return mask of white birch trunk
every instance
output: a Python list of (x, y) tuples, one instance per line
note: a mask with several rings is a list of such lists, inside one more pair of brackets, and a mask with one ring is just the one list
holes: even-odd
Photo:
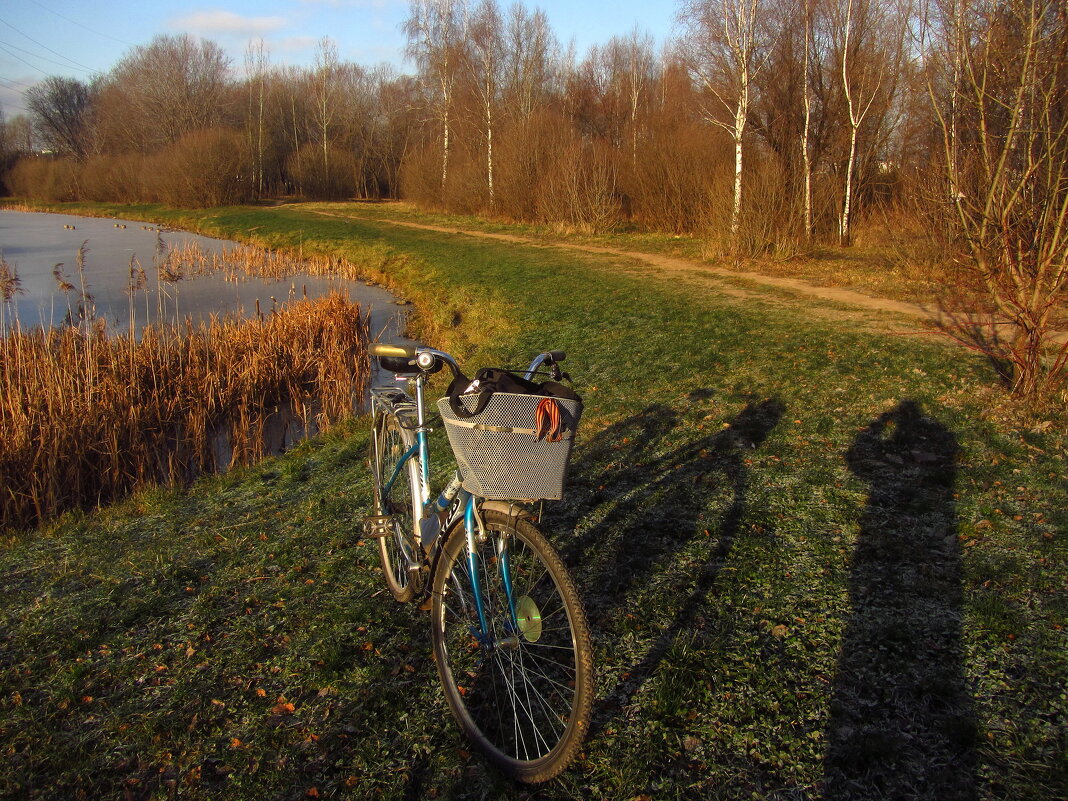
[(730, 231), (731, 235), (732, 245), (736, 246), (740, 227), (740, 217), (742, 200), (743, 140), (746, 113), (740, 103), (736, 113), (734, 134), (735, 142), (735, 163), (734, 192)]
[(486, 106), (487, 150), (487, 179), (489, 200), (491, 208), (494, 206), (494, 174), (493, 151), (493, 129), (492, 106), (487, 99)]
[(843, 204), (839, 228), (840, 244), (847, 247), (851, 244), (851, 226), (850, 216), (851, 212), (852, 180), (855, 159), (858, 124), (851, 124), (850, 139), (850, 148), (846, 176)]

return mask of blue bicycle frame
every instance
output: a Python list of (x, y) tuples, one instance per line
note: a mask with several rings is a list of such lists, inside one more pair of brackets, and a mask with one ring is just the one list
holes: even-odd
[[(476, 510), (480, 499), (470, 494), (459, 485), (459, 472), (449, 487), (433, 500), (427, 498), (430, 479), (429, 435), (431, 430), (426, 424), (424, 406), (424, 376), (420, 374), (413, 379), (416, 397), (413, 404), (410, 398), (398, 404), (388, 404), (386, 411), (397, 415), (399, 411), (415, 411), (416, 423), (414, 430), (416, 441), (397, 461), (388, 480), (382, 490), (383, 498), (388, 498), (397, 481), (401, 480), (410, 459), (417, 459), (420, 485), (417, 489), (419, 505), (424, 517), (446, 511), (452, 505), (456, 510), (446, 522), (446, 528), (462, 510), (467, 544), (467, 558), (472, 590), (481, 631), (473, 633), (482, 645), (491, 646), (491, 629), (487, 619), (475, 556), (477, 550), (475, 542), (480, 526)], [(507, 543), (505, 543), (499, 552), (502, 580), (508, 601), (511, 626), (514, 632), (518, 630), (515, 601), (512, 590)]]
[[(484, 646), (492, 645), (475, 556), (477, 551), (475, 539), (482, 526), (476, 511), (482, 500), (462, 489), (458, 472), (444, 492), (432, 501), (429, 497), (430, 477), (429, 436), (430, 430), (426, 423), (424, 389), (427, 375), (422, 370), (430, 370), (437, 359), (452, 367), (455, 376), (461, 373), (451, 355), (429, 348), (418, 348), (415, 362), (421, 369), (413, 378), (416, 396), (414, 401), (405, 393), (389, 393), (390, 400), (383, 396), (382, 403), (388, 413), (409, 415), (414, 408), (416, 441), (399, 459), (388, 482), (382, 491), (384, 498), (388, 497), (392, 488), (401, 475), (410, 459), (418, 458), (418, 508), (422, 511), (421, 519), (444, 512), (453, 504), (455, 510), (445, 524), (445, 528), (452, 524), (459, 511), (463, 510), (470, 576), (481, 632), (473, 632)], [(498, 566), (508, 603), (511, 633), (516, 634), (519, 630), (516, 603), (513, 592), (507, 541), (502, 541), (498, 555)], [(562, 357), (552, 353), (542, 353), (533, 360), (525, 374), (528, 380), (545, 361)], [(421, 532), (413, 532), (421, 541)]]

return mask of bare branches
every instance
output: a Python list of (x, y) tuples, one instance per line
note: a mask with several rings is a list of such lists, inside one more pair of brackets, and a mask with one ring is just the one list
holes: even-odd
[(734, 197), (730, 227), (732, 245), (737, 246), (742, 205), (743, 141), (749, 116), (755, 79), (767, 63), (770, 51), (769, 33), (763, 0), (694, 0), (684, 7), (681, 17), (688, 31), (686, 42), (689, 66), (694, 76), (712, 100), (712, 107), (703, 109), (705, 118), (728, 133), (735, 143)]
[(982, 0), (953, 0), (936, 4), (926, 34), (943, 58), (931, 64), (927, 86), (941, 131), (946, 189), (963, 253), (960, 262), (992, 314), (985, 330), (998, 330), (998, 336), (981, 333), (972, 325), (970, 334), (992, 358), (1008, 364), (1013, 391), (1026, 395), (1040, 394), (1065, 380), (1066, 348), (1052, 344), (1068, 289), (1068, 31), (1062, 7), (1054, 0), (1009, 0), (996, 4)]

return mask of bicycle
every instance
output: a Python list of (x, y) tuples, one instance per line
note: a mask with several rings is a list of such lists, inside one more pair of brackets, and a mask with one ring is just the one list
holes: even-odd
[[(555, 549), (537, 528), (532, 499), (488, 499), (468, 491), (460, 469), (436, 498), (430, 492), (429, 434), (424, 395), (429, 376), (447, 366), (456, 378), (462, 375), (454, 357), (432, 348), (374, 344), (369, 349), (387, 371), (408, 382), (409, 392), (392, 385), (372, 387), (372, 433), (369, 462), (374, 484), (374, 513), (364, 521), (368, 536), (376, 538), (386, 584), (396, 600), (429, 608), (434, 659), (450, 710), (461, 728), (505, 774), (522, 782), (539, 783), (559, 775), (579, 751), (588, 729), (594, 690), (592, 647), (585, 612), (574, 582)], [(562, 351), (537, 355), (524, 374), (529, 378), (545, 365), (558, 380)], [(469, 423), (469, 428), (513, 430)]]

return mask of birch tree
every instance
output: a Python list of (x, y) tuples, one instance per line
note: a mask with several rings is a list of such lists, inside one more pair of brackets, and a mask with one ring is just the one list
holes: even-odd
[(441, 193), (443, 201), (448, 178), (450, 151), (450, 139), (455, 88), (458, 74), (458, 53), (464, 39), (462, 5), (456, 0), (413, 0), (403, 27), (407, 40), (406, 54), (415, 61), (421, 74), (431, 87), (436, 97), (432, 104), (436, 121), (440, 125), (441, 145)]
[[(844, 170), (844, 183), (839, 221), (840, 245), (851, 245), (853, 220), (857, 186), (857, 167), (862, 126), (875, 131), (887, 123), (886, 115), (892, 110), (906, 50), (904, 45), (906, 24), (911, 12), (907, 0), (901, 4), (879, 0), (839, 0), (831, 9), (830, 20), (831, 36), (837, 57), (838, 76), (844, 100), (844, 108), (848, 129), (848, 153)], [(865, 124), (870, 115), (874, 123)]]
[[(851, 244), (851, 219), (853, 196), (853, 179), (856, 157), (858, 131), (875, 98), (882, 75), (877, 72), (873, 74), (864, 67), (856, 68), (855, 61), (870, 65), (870, 61), (860, 60), (855, 52), (858, 39), (854, 31), (856, 20), (856, 5), (865, 3), (865, 0), (846, 0), (841, 30), (840, 73), (849, 121), (849, 153), (845, 170), (845, 182), (839, 224), (840, 245), (847, 246)], [(858, 77), (858, 71), (863, 73)]]
[(824, 77), (824, 62), (815, 33), (815, 0), (801, 0), (800, 14), (797, 0), (769, 0), (768, 12), (771, 44), (767, 65), (757, 77), (757, 95), (750, 117), (750, 125), (763, 139), (774, 153), (783, 177), (783, 192), (788, 193), (780, 221), (767, 220), (784, 236), (792, 237), (795, 230), (802, 241), (810, 242), (813, 230), (813, 166), (821, 156), (822, 142), (817, 130), (822, 120), (822, 109), (812, 85)]
[(627, 125), (629, 129), (629, 153), (632, 169), (637, 163), (638, 144), (641, 137), (641, 113), (648, 99), (650, 87), (657, 78), (652, 37), (635, 28), (626, 38), (612, 38), (607, 48), (611, 55), (614, 66), (613, 87), (621, 93), (626, 109)]
[(466, 49), (464, 63), (472, 85), (479, 109), (480, 125), (485, 145), (485, 170), (490, 208), (494, 206), (494, 162), (493, 149), (496, 124), (496, 112), (499, 102), (501, 76), (504, 60), (504, 47), (503, 26), (500, 11), (495, 0), (483, 0), (473, 15), (469, 28), (469, 45)]
[(507, 65), (505, 69), (507, 106), (522, 126), (526, 125), (546, 103), (552, 79), (553, 61), (556, 48), (556, 41), (545, 13), (539, 10), (529, 13), (519, 2), (510, 6), (505, 32)]
[(730, 224), (731, 247), (738, 247), (743, 191), (743, 147), (755, 79), (767, 62), (768, 46), (766, 21), (764, 17), (764, 0), (691, 0), (684, 8), (681, 18), (686, 30), (685, 44), (692, 73), (712, 101), (703, 111), (708, 122), (726, 131), (733, 141), (735, 152), (733, 203)]
[(324, 180), (329, 184), (330, 178), (329, 154), (331, 141), (331, 129), (334, 125), (340, 99), (340, 77), (341, 69), (338, 58), (336, 44), (326, 36), (319, 41), (316, 50), (314, 72), (312, 76), (313, 121), (322, 155), (323, 171)]
[(810, 87), (810, 74), (812, 67), (812, 56), (815, 45), (813, 31), (813, 8), (814, 0), (802, 0), (804, 6), (803, 19), (803, 42), (802, 93), (803, 125), (800, 140), (800, 151), (802, 159), (803, 180), (802, 201), (802, 224), (805, 241), (811, 244), (813, 235), (812, 186), (811, 136), (812, 122), (812, 93)]
[(265, 191), (266, 109), (267, 82), (269, 69), (269, 54), (262, 38), (248, 44), (245, 53), (245, 65), (248, 94), (248, 106), (246, 127), (249, 146), (253, 161), (253, 178), (257, 197), (262, 197)]

